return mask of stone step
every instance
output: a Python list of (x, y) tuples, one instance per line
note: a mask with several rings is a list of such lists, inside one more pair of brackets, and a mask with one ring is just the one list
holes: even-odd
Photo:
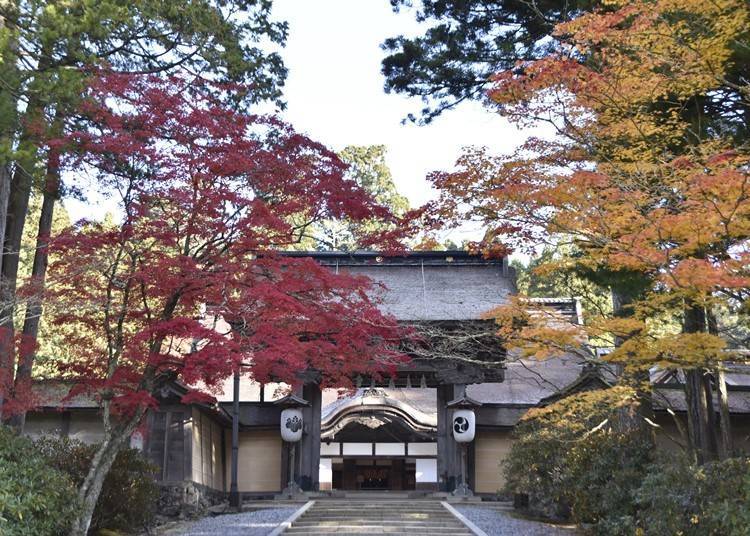
[(464, 527), (448, 527), (441, 529), (414, 527), (403, 528), (397, 527), (390, 527), (378, 525), (341, 525), (334, 527), (297, 527), (296, 524), (284, 532), (284, 534), (329, 534), (350, 533), (373, 534), (436, 534), (457, 535), (472, 534), (469, 530)]
[(284, 533), (302, 535), (335, 534), (339, 536), (346, 534), (357, 534), (366, 535), (379, 534), (412, 536), (429, 535), (438, 536), (469, 535), (473, 534), (437, 501), (395, 501), (389, 500), (367, 501), (345, 500), (320, 500), (292, 524)]
[(428, 516), (435, 516), (452, 517), (450, 513), (445, 510), (441, 511), (389, 511), (377, 512), (355, 511), (327, 511), (316, 511), (308, 512), (312, 515), (343, 516), (353, 516), (357, 517), (366, 516), (376, 517), (401, 516), (409, 516), (413, 515)]
[(438, 520), (432, 520), (418, 519), (410, 520), (398, 519), (376, 520), (369, 518), (358, 518), (341, 519), (337, 518), (329, 519), (317, 519), (299, 518), (294, 525), (315, 525), (326, 526), (338, 524), (377, 524), (387, 524), (390, 526), (405, 526), (409, 525), (432, 526), (440, 527), (451, 521), (450, 519)]
[(347, 513), (335, 512), (314, 512), (307, 518), (330, 518), (341, 519), (350, 518), (357, 519), (361, 518), (374, 519), (455, 519), (450, 513), (436, 512), (384, 512), (381, 514), (373, 514), (362, 512), (351, 512)]
[[(340, 536), (345, 534), (349, 535), (358, 534), (378, 534), (401, 535), (415, 536), (420, 535), (431, 535), (436, 533), (429, 531), (423, 532), (423, 531), (411, 529), (407, 530), (385, 530), (382, 526), (372, 530), (356, 528), (337, 528), (320, 530), (300, 529), (298, 530), (293, 528), (285, 530), (284, 534), (295, 534), (299, 535), (306, 534), (336, 534)], [(474, 534), (471, 531), (458, 529), (453, 531), (438, 534), (449, 534), (459, 536), (470, 535)]]
[(416, 513), (435, 514), (448, 513), (444, 508), (436, 509), (373, 509), (346, 509), (342, 508), (336, 509), (329, 509), (314, 509), (315, 512), (323, 512), (333, 514), (342, 514), (346, 515), (351, 514), (381, 515), (394, 514), (409, 514)]
[(444, 510), (442, 511), (392, 511), (370, 512), (359, 510), (361, 511), (320, 511), (312, 512), (311, 515), (347, 516), (353, 516), (357, 517), (364, 516), (379, 517), (379, 518), (391, 516), (406, 516), (418, 514), (421, 515), (444, 516), (451, 517), (450, 513)]
[(298, 529), (321, 530), (358, 528), (356, 529), (378, 529), (388, 531), (425, 531), (432, 532), (436, 534), (452, 534), (457, 528), (462, 530), (466, 527), (454, 521), (447, 523), (377, 523), (370, 521), (361, 520), (353, 521), (335, 521), (326, 523), (306, 522), (301, 519), (293, 524), (291, 528), (286, 530)]
[(286, 530), (283, 534), (340, 534), (344, 533), (349, 534), (357, 533), (362, 534), (398, 534), (413, 535), (417, 534), (444, 535), (470, 535), (474, 533), (465, 528), (456, 527), (441, 531), (436, 531), (432, 528), (410, 527), (403, 528), (378, 526), (374, 527), (348, 526), (339, 526), (337, 527), (292, 527)]
[[(352, 536), (378, 534), (388, 534), (391, 536), (429, 536), (435, 533), (431, 532), (424, 532), (411, 530), (407, 531), (388, 531), (384, 532), (380, 527), (376, 530), (372, 531), (361, 531), (357, 529), (353, 530), (337, 530), (337, 529), (315, 532), (311, 532), (307, 530), (296, 531), (293, 529), (287, 529), (283, 534), (296, 534), (300, 535), (307, 534), (335, 534), (338, 536)], [(458, 536), (472, 535), (473, 533), (467, 530), (457, 530), (449, 533)]]
[(403, 504), (407, 502), (411, 504), (434, 504), (440, 500), (438, 499), (430, 497), (414, 498), (400, 498), (396, 499), (392, 498), (386, 499), (354, 499), (346, 498), (344, 499), (331, 497), (333, 498), (316, 498), (316, 500), (323, 504), (375, 504), (379, 505), (398, 504)]
[(430, 508), (439, 507), (441, 503), (430, 501), (431, 502), (404, 501), (394, 502), (393, 504), (373, 503), (364, 503), (358, 504), (338, 502), (318, 501), (316, 499), (316, 504), (319, 504), (321, 508), (336, 508), (340, 507), (355, 508), (379, 508), (383, 509), (390, 508)]
[(379, 522), (384, 520), (403, 521), (442, 521), (455, 519), (452, 514), (422, 514), (418, 513), (404, 514), (391, 514), (379, 516), (371, 516), (360, 513), (359, 514), (343, 515), (337, 515), (322, 513), (312, 514), (308, 516), (304, 516), (304, 520), (317, 520), (356, 519), (377, 519)]
[(318, 508), (316, 502), (316, 510), (325, 510), (334, 511), (338, 510), (351, 511), (369, 511), (373, 512), (382, 511), (435, 511), (446, 510), (439, 504), (433, 506), (433, 505), (423, 507), (417, 506), (397, 506), (389, 507), (361, 506), (338, 505), (334, 506), (322, 505)]
[(418, 525), (443, 526), (447, 523), (453, 524), (457, 522), (455, 518), (451, 519), (384, 519), (360, 518), (312, 519), (308, 519), (301, 517), (295, 521), (295, 525), (334, 525), (338, 523), (342, 525), (381, 525), (386, 524), (395, 526)]

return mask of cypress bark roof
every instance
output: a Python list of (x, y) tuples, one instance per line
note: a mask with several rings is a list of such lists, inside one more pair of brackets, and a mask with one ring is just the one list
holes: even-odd
[(365, 276), (382, 285), (375, 290), (375, 297), (381, 300), (380, 309), (401, 321), (478, 320), (489, 310), (505, 302), (508, 296), (515, 291), (515, 276), (506, 259), (488, 259), (462, 251), (428, 251), (407, 253), (397, 256), (387, 256), (378, 252), (293, 252), (289, 256), (309, 256), (334, 270)]

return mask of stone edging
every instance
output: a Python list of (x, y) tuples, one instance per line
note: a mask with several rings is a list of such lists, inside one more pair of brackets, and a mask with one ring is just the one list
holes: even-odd
[(315, 504), (315, 500), (311, 500), (306, 503), (289, 516), (289, 517), (278, 525), (268, 536), (278, 536), (284, 533), (286, 529), (290, 528), (293, 523), (311, 507)]
[(456, 518), (471, 531), (474, 535), (479, 536), (488, 536), (487, 534), (472, 522), (459, 512), (452, 506), (445, 501), (441, 501), (442, 506), (445, 508)]

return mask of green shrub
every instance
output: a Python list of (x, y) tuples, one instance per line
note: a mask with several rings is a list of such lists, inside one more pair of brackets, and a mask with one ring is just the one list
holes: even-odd
[(6, 427), (0, 425), (0, 534), (7, 536), (53, 536), (66, 534), (77, 510), (77, 497), (73, 482), (67, 475), (49, 466), (44, 457), (39, 454), (30, 440), (17, 436)]
[(577, 394), (559, 401), (547, 407), (530, 411), (516, 429), (516, 440), (505, 463), (507, 492), (528, 495), (530, 509), (536, 514), (554, 518), (572, 518), (575, 522), (592, 524), (595, 532), (603, 534), (627, 534), (628, 530), (619, 531), (618, 527), (632, 526), (632, 520), (635, 513), (634, 496), (652, 460), (653, 445), (648, 435), (639, 428), (634, 429), (622, 424), (631, 420), (637, 409), (637, 402), (633, 391), (624, 387), (615, 387), (610, 389)]
[[(604, 535), (624, 534), (634, 534), (629, 529), (632, 525), (630, 520), (635, 512), (634, 495), (647, 472), (653, 451), (653, 444), (638, 433), (621, 433), (608, 431), (588, 436), (569, 452), (567, 469), (569, 473), (569, 488), (566, 495), (571, 507), (572, 518), (577, 521), (594, 524), (594, 532)], [(615, 527), (623, 527), (618, 532)]]
[(656, 464), (652, 466), (636, 495), (636, 499), (639, 533), (645, 535), (681, 534), (687, 536), (746, 536), (750, 534), (750, 458), (734, 458), (698, 466), (692, 465), (683, 460)]
[[(158, 493), (158, 488), (154, 481), (153, 476), (157, 468), (145, 460), (139, 451), (132, 449), (123, 449), (118, 455), (104, 482), (92, 519), (91, 532), (104, 529), (128, 531), (149, 526), (154, 519)], [(39, 449), (48, 460), (50, 464), (69, 475), (78, 486), (83, 482), (98, 445), (87, 444), (67, 439), (45, 438), (36, 442)]]

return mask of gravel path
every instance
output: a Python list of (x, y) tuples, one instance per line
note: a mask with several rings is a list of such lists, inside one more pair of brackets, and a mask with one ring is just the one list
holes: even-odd
[(505, 512), (486, 507), (458, 506), (452, 505), (462, 514), (490, 536), (572, 536), (576, 534), (576, 529), (569, 527), (561, 527), (540, 522), (516, 518)]
[(188, 527), (179, 534), (182, 536), (265, 536), (275, 529), (279, 524), (294, 513), (298, 508), (271, 508), (236, 514), (228, 514), (205, 518), (198, 521)]

